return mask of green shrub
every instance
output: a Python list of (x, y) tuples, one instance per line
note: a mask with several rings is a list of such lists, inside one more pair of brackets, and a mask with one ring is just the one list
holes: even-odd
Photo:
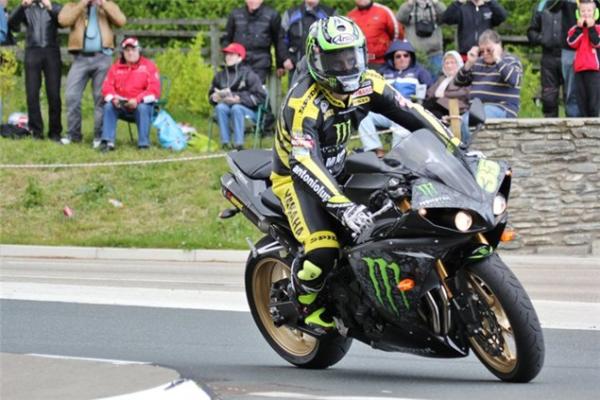
[(536, 118), (542, 116), (541, 109), (536, 103), (536, 99), (539, 98), (540, 82), (540, 75), (539, 71), (534, 71), (534, 62), (532, 62), (528, 52), (517, 46), (507, 46), (506, 51), (516, 56), (518, 56), (521, 61), (523, 68), (523, 75), (521, 87), (521, 103), (519, 117), (528, 118)]
[(208, 101), (208, 91), (214, 75), (211, 66), (205, 63), (200, 53), (203, 43), (203, 37), (199, 33), (194, 40), (188, 52), (184, 52), (181, 48), (177, 47), (171, 48), (156, 57), (156, 63), (162, 76), (171, 78), (171, 89), (169, 95), (169, 109), (174, 109), (185, 110), (186, 113), (208, 115), (210, 114), (212, 107)]

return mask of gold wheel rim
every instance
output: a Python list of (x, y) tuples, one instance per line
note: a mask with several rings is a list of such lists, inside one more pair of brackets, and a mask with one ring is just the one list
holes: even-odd
[[(516, 342), (514, 336), (512, 327), (505, 311), (495, 295), (482, 278), (470, 272), (469, 281), (469, 285), (475, 292), (483, 302), (487, 305), (494, 315), (501, 330), (501, 334), (499, 339), (502, 350), (499, 355), (489, 354), (475, 337), (468, 337), (473, 349), (484, 361), (488, 365), (497, 371), (508, 374), (513, 371), (517, 363), (517, 357)], [(491, 336), (490, 325), (489, 320), (483, 320), (482, 327), (487, 337)]]
[(253, 295), (255, 307), (263, 326), (269, 335), (277, 344), (281, 348), (288, 353), (295, 356), (300, 357), (306, 356), (313, 352), (317, 345), (317, 339), (300, 331), (285, 326), (277, 327), (274, 324), (269, 311), (270, 295), (271, 288), (273, 283), (285, 278), (290, 278), (290, 267), (280, 260), (273, 258), (265, 258), (259, 261), (254, 271), (252, 283), (253, 287)]

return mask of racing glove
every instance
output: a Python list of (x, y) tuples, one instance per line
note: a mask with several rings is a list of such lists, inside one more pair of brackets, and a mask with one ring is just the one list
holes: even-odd
[(337, 196), (338, 198), (334, 197), (327, 203), (326, 208), (345, 226), (351, 230), (354, 234), (359, 234), (367, 227), (373, 224), (372, 214), (368, 210), (366, 206), (362, 205), (358, 205), (341, 196)]
[(366, 206), (353, 204), (342, 214), (342, 223), (346, 226), (356, 234), (360, 234), (365, 228), (373, 224), (372, 214), (368, 211)]

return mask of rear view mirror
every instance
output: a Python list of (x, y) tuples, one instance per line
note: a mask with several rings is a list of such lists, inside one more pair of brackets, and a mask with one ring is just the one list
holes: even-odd
[(469, 110), (469, 120), (468, 122), (470, 127), (475, 127), (484, 123), (486, 118), (483, 104), (479, 98), (474, 98), (471, 102)]

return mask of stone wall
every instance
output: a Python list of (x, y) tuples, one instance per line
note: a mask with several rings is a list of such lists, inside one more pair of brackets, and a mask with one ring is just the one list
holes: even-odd
[(517, 233), (517, 240), (502, 245), (503, 249), (527, 253), (575, 255), (600, 255), (600, 119), (548, 119), (490, 120), (476, 137), (471, 149), (483, 151), (489, 159), (506, 159), (512, 166), (513, 174), (511, 197), (509, 201), (510, 223)]

